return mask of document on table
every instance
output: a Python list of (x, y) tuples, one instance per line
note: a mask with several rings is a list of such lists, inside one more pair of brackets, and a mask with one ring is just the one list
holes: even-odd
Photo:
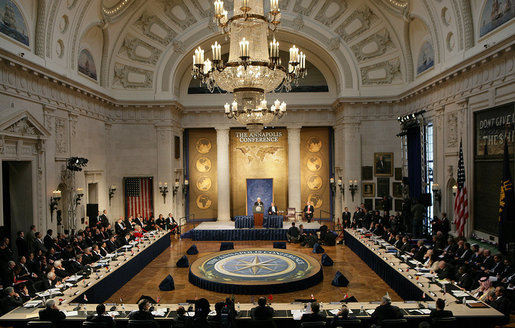
[(121, 314), (117, 311), (110, 311), (108, 312), (107, 312), (109, 316), (114, 317), (118, 316)]
[(455, 297), (464, 297), (469, 296), (469, 294), (463, 291), (459, 290), (453, 290), (452, 293)]
[(369, 315), (372, 315), (373, 312), (374, 314), (375, 310), (376, 309), (368, 309), (364, 311)]
[(300, 310), (291, 310), (292, 315), (294, 320), (301, 320), (302, 316), (305, 312), (306, 311)]
[[(156, 310), (151, 312), (152, 314), (153, 315), (159, 317), (164, 317), (168, 311), (168, 308), (159, 308)], [(216, 316), (216, 312), (215, 310), (215, 314)]]
[(78, 316), (78, 311), (62, 311), (65, 313), (66, 317)]
[[(330, 312), (330, 313), (335, 316), (338, 315), (338, 314), (340, 310), (341, 309), (333, 309), (328, 311)], [(353, 313), (351, 309), (347, 309), (349, 310), (349, 314), (352, 314)]]
[(411, 309), (413, 310), (409, 310), (408, 309), (409, 313), (420, 314), (426, 314), (426, 315), (431, 313), (431, 310), (429, 309)]
[(30, 300), (32, 301), (28, 301), (22, 306), (26, 308), (31, 308), (39, 306), (42, 302), (41, 300)]
[(74, 275), (70, 277), (66, 280), (69, 282), (76, 282), (84, 276), (81, 275)]

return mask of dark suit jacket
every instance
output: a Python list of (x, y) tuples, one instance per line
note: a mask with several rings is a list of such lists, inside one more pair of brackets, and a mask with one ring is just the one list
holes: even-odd
[(39, 311), (39, 316), (40, 320), (45, 321), (51, 321), (55, 323), (56, 322), (64, 320), (66, 316), (62, 311), (54, 309), (48, 309), (44, 309)]
[(424, 256), (427, 251), (427, 248), (423, 245), (417, 249), (414, 255), (414, 259), (420, 262), (422, 262)]
[(277, 215), (277, 206), (274, 206), (274, 209), (272, 209), (271, 205), (268, 209), (268, 214), (271, 215)]
[(438, 310), (434, 309), (436, 310), (432, 310), (430, 314), (430, 318), (431, 320), (435, 319), (440, 318), (452, 317), (453, 315), (452, 311), (444, 310)]
[(320, 312), (316, 313), (306, 313), (302, 315), (301, 319), (301, 323), (304, 322), (318, 322), (322, 321), (325, 322), (326, 320), (326, 315), (323, 313)]
[(437, 275), (439, 279), (453, 279), (454, 277), (453, 271), (450, 265), (448, 264), (442, 269), (437, 269), (435, 272)]
[(116, 325), (115, 321), (114, 320), (111, 316), (105, 315), (95, 315), (93, 316), (88, 316), (86, 320), (86, 321), (91, 322), (96, 322), (100, 323), (100, 322), (104, 323), (106, 327), (111, 328), (115, 327)]
[[(314, 207), (311, 205), (309, 205), (309, 208), (307, 204), (304, 208), (303, 213), (304, 211), (304, 215), (307, 219), (307, 217), (311, 218), (313, 217)], [(306, 213), (308, 212), (308, 209), (310, 213)]]
[(23, 238), (18, 237), (16, 240), (16, 243), (18, 254), (21, 258), (22, 255), (27, 255), (28, 253), (28, 248), (27, 241)]
[(457, 283), (458, 285), (466, 290), (470, 290), (472, 286), (473, 280), (472, 274), (469, 272), (465, 272), (465, 273), (457, 277)]
[(390, 304), (386, 304), (382, 305), (379, 305), (372, 314), (371, 316), (373, 320), (379, 324), (381, 324), (383, 320), (388, 319), (398, 319), (403, 318), (403, 315), (398, 307)]
[(132, 320), (153, 320), (154, 318), (154, 316), (149, 311), (145, 311), (137, 310), (139, 311), (134, 311), (129, 314), (129, 319)]
[(254, 320), (267, 320), (272, 319), (274, 312), (273, 308), (268, 306), (258, 306), (251, 309), (251, 318)]
[(505, 296), (500, 296), (502, 297), (499, 297), (493, 301), (489, 302), (490, 307), (491, 306), (500, 312), (504, 314), (504, 320), (500, 320), (502, 321), (498, 323), (500, 324), (504, 324), (509, 323), (510, 319), (511, 304), (509, 299)]

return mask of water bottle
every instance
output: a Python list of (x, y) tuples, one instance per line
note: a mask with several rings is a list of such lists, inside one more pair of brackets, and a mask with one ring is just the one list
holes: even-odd
[(240, 302), (237, 302), (237, 308), (236, 309), (238, 314), (240, 311)]
[(362, 304), (360, 308), (360, 313), (363, 313), (364, 312), (364, 308)]

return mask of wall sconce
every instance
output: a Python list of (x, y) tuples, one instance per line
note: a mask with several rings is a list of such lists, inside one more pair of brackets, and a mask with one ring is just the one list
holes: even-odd
[(189, 191), (189, 181), (186, 177), (184, 180), (183, 189), (183, 194), (187, 195), (187, 194)]
[(109, 188), (108, 194), (109, 198), (109, 205), (111, 205), (111, 200), (114, 196), (116, 189), (116, 185), (111, 185)]
[(441, 197), (441, 191), (438, 184), (437, 183), (433, 183), (432, 186), (432, 188), (434, 200), (435, 204), (437, 201), (440, 205)]
[(54, 190), (52, 194), (52, 197), (50, 197), (50, 208), (51, 216), (53, 215), (53, 211), (57, 209), (58, 204), (61, 198), (61, 191), (59, 190)]
[(179, 181), (180, 180), (176, 179), (174, 184), (173, 191), (173, 193), (174, 197), (177, 193), (179, 189), (180, 185)]
[(159, 190), (163, 197), (164, 204), (165, 202), (166, 204), (166, 196), (169, 191), (167, 182), (161, 183), (160, 181), (159, 184)]
[(339, 177), (337, 182), (338, 188), (339, 186), (340, 192), (343, 196), (344, 194), (344, 185), (342, 181), (342, 179), (343, 178)]
[(349, 189), (351, 193), (352, 197), (352, 201), (354, 201), (354, 196), (356, 192), (358, 189), (358, 182), (355, 178), (355, 180), (349, 180)]
[(456, 196), (458, 188), (458, 187), (456, 184), (452, 186), (452, 192), (454, 196)]
[(333, 194), (334, 194), (336, 190), (335, 180), (332, 176), (330, 179), (330, 186)]
[(83, 196), (84, 195), (83, 188), (77, 188), (76, 190), (75, 203), (77, 207), (80, 203), (81, 199)]

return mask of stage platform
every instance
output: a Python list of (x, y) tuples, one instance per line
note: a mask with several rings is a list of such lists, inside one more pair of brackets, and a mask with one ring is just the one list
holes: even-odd
[[(253, 240), (287, 240), (286, 235), (287, 231), (291, 227), (291, 223), (285, 222), (283, 228), (235, 228), (235, 223), (231, 221), (229, 222), (217, 222), (204, 222), (187, 232), (182, 234), (182, 238), (190, 238), (195, 241), (230, 241)], [(307, 223), (303, 221), (304, 231), (308, 233), (316, 233), (321, 227), (320, 223), (316, 222)], [(302, 224), (297, 222), (296, 225)]]

